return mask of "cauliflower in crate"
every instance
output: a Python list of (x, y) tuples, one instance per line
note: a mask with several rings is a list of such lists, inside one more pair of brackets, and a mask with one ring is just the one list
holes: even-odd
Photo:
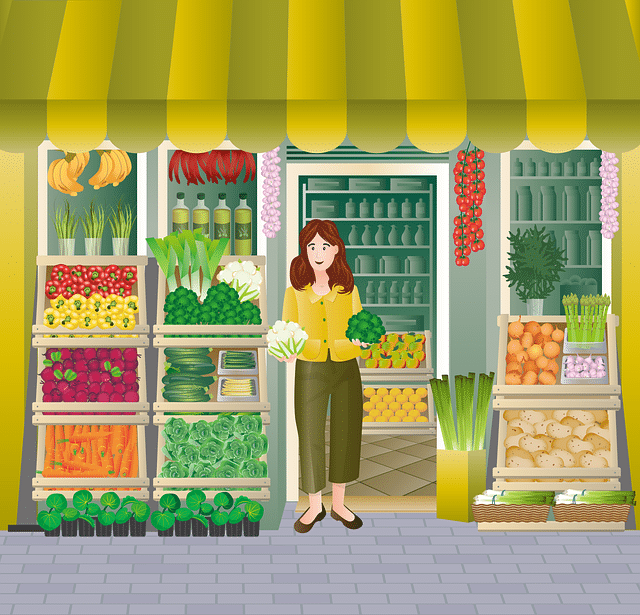
[(218, 280), (226, 283), (237, 291), (239, 296), (239, 301), (251, 301), (259, 297), (262, 280), (262, 274), (259, 268), (253, 262), (246, 260), (238, 260), (227, 264), (217, 275)]

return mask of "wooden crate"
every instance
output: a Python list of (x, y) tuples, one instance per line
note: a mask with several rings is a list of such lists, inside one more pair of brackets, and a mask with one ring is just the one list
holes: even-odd
[(150, 422), (148, 413), (138, 413), (131, 415), (52, 415), (45, 415), (38, 413), (33, 415), (32, 420), (32, 425), (75, 425), (79, 424), (102, 425), (111, 425), (115, 424), (122, 425), (130, 425), (135, 424), (147, 426)]
[[(609, 380), (609, 384), (560, 384), (560, 370), (556, 376), (558, 384), (554, 385), (505, 385), (507, 345), (509, 340), (507, 328), (509, 323), (519, 320), (519, 316), (502, 314), (497, 317), (500, 330), (497, 375), (497, 384), (492, 388), (495, 396), (541, 396), (558, 397), (580, 395), (591, 397), (596, 396), (621, 395), (621, 387), (618, 381), (617, 354), (615, 330), (618, 324), (618, 317), (612, 314), (608, 314), (605, 331), (605, 338), (607, 342), (607, 363)], [(566, 330), (566, 320), (564, 316), (523, 316), (521, 321), (525, 323), (531, 320), (535, 320), (540, 323), (549, 323), (557, 325), (559, 329)], [(561, 344), (561, 351), (556, 360), (561, 369), (562, 365), (563, 351)]]
[(424, 347), (425, 359), (421, 362), (417, 368), (369, 368), (365, 367), (365, 361), (360, 357), (357, 358), (360, 369), (362, 381), (379, 380), (387, 378), (396, 382), (410, 382), (418, 380), (423, 380), (427, 381), (433, 377), (433, 371), (431, 347), (432, 336), (430, 331), (424, 331), (425, 339)]
[[(499, 428), (496, 466), (493, 470), (494, 483), (493, 489), (560, 491), (567, 489), (620, 490), (620, 481), (621, 471), (618, 466), (616, 412), (620, 405), (620, 400), (616, 397), (589, 400), (578, 397), (559, 399), (546, 398), (495, 398), (493, 409), (500, 413), (495, 417), (499, 420)], [(611, 466), (604, 468), (563, 467), (555, 469), (549, 468), (507, 468), (505, 440), (507, 436), (507, 422), (504, 417), (504, 411), (517, 411), (538, 410), (549, 413), (555, 410), (572, 410), (606, 410), (609, 423)], [(595, 482), (606, 478), (608, 482)], [(541, 480), (552, 482), (537, 482)]]
[[(396, 386), (401, 389), (409, 386), (414, 389), (422, 386), (427, 389), (427, 397), (425, 401), (427, 404), (427, 422), (362, 422), (362, 431), (363, 435), (436, 435), (436, 421), (435, 408), (431, 388), (428, 382), (414, 382), (392, 379), (387, 380), (380, 380), (373, 383), (368, 381), (363, 383), (363, 389), (370, 387), (377, 388), (383, 386), (390, 388)], [(364, 415), (367, 414), (365, 410)]]
[[(37, 290), (36, 323), (32, 328), (32, 333), (36, 335), (50, 334), (67, 335), (71, 333), (84, 334), (90, 333), (102, 334), (106, 331), (98, 328), (84, 330), (78, 329), (71, 331), (63, 327), (50, 328), (43, 324), (45, 308), (50, 307), (50, 302), (45, 293), (45, 286), (50, 277), (52, 269), (56, 264), (64, 264), (70, 267), (77, 265), (89, 266), (100, 266), (104, 267), (115, 264), (121, 267), (128, 266), (137, 266), (137, 280), (132, 289), (132, 294), (139, 297), (139, 312), (136, 316), (136, 325), (132, 330), (121, 332), (125, 334), (148, 335), (149, 331), (146, 312), (145, 268), (149, 259), (145, 256), (37, 256)], [(94, 338), (69, 338), (77, 341)], [(96, 338), (100, 340), (108, 340), (114, 338)], [(133, 340), (137, 338), (118, 338)]]
[[(156, 478), (153, 479), (153, 500), (159, 500), (165, 493), (175, 493), (180, 499), (185, 499), (188, 491), (172, 491), (171, 488), (185, 489), (197, 489), (223, 491), (233, 488), (249, 487), (254, 488), (260, 488), (260, 491), (231, 491), (234, 498), (243, 495), (254, 500), (268, 500), (270, 496), (269, 486), (271, 481), (269, 477), (256, 479), (248, 478), (223, 479), (209, 478), (182, 478), (178, 479), (164, 478), (159, 478), (163, 464), (168, 460), (162, 452), (165, 442), (161, 431), (168, 419), (176, 417), (163, 415), (156, 415), (153, 422), (158, 426), (158, 445)], [(197, 415), (186, 415), (181, 417), (188, 423), (195, 423), (201, 420), (212, 422), (216, 417)], [(263, 419), (263, 429), (261, 433), (265, 433), (265, 428), (268, 423)], [(258, 460), (267, 462), (268, 453)], [(215, 494), (213, 492), (208, 500), (213, 498)]]
[[(38, 382), (36, 386), (36, 400), (32, 405), (33, 413), (54, 412), (140, 412), (148, 413), (151, 406), (147, 400), (146, 367), (145, 354), (144, 350), (138, 360), (139, 392), (139, 402), (134, 403), (126, 402), (101, 403), (95, 402), (75, 402), (71, 403), (59, 402), (43, 402), (42, 385)], [(43, 362), (45, 358), (46, 347), (38, 349), (38, 374), (45, 368)], [(56, 418), (54, 415), (41, 418)]]
[[(258, 347), (254, 345), (251, 349), (257, 350), (258, 364), (258, 380), (259, 402), (219, 402), (215, 401), (217, 393), (217, 381), (210, 386), (209, 391), (213, 401), (198, 403), (167, 402), (162, 395), (162, 390), (164, 386), (162, 379), (166, 373), (164, 363), (166, 359), (162, 348), (159, 349), (159, 366), (158, 371), (156, 401), (153, 405), (153, 411), (158, 412), (265, 412), (270, 411), (270, 405), (267, 401), (266, 350), (264, 347)], [(220, 351), (231, 348), (230, 344), (225, 346), (213, 348), (209, 355), (212, 359), (216, 370), (214, 374), (217, 378), (218, 359)], [(179, 347), (189, 347), (183, 345)]]
[[(266, 288), (266, 256), (223, 256), (212, 280), (212, 286), (218, 283), (217, 276), (223, 267), (231, 262), (238, 260), (249, 260), (259, 267), (262, 273), (262, 282), (260, 286), (260, 294), (254, 302), (260, 309), (262, 321), (262, 325), (163, 325), (165, 316), (164, 309), (165, 299), (169, 292), (167, 282), (163, 272), (159, 270), (158, 277), (158, 292), (156, 324), (153, 329), (154, 334), (162, 335), (173, 334), (208, 335), (255, 334), (263, 336), (267, 333), (269, 328), (267, 313)], [(178, 339), (182, 346), (182, 339), (187, 340), (195, 346), (227, 345), (225, 338), (163, 338), (157, 342), (173, 339)], [(180, 287), (180, 276), (176, 272), (176, 278)], [(236, 338), (241, 340), (250, 338)]]
[[(46, 494), (44, 498), (38, 497), (34, 494), (34, 499), (45, 499), (51, 492), (46, 488), (71, 488), (75, 489), (96, 488), (115, 488), (116, 490), (126, 488), (145, 488), (151, 486), (147, 475), (145, 429), (144, 425), (139, 424), (137, 428), (138, 458), (138, 478), (98, 478), (84, 477), (54, 478), (50, 477), (44, 478), (40, 475), (32, 480), (32, 486)], [(37, 449), (36, 470), (41, 473), (44, 468), (46, 424), (39, 424), (37, 438)], [(76, 419), (74, 424), (92, 425), (105, 423), (90, 420), (83, 421), (78, 419), (93, 419), (94, 417), (87, 416)], [(132, 421), (128, 422), (111, 420), (108, 424), (136, 424)], [(56, 421), (47, 424), (64, 424), (69, 422)], [(131, 491), (132, 495), (140, 492)], [(102, 417), (113, 419), (118, 417)], [(73, 417), (59, 417), (63, 418), (75, 418)], [(130, 493), (123, 490), (124, 494)]]
[(149, 347), (149, 336), (145, 335), (140, 335), (136, 337), (125, 337), (89, 338), (69, 337), (65, 338), (59, 337), (45, 337), (41, 335), (35, 335), (32, 340), (32, 346), (38, 348), (56, 347), (63, 348), (109, 347), (129, 347), (144, 348)]

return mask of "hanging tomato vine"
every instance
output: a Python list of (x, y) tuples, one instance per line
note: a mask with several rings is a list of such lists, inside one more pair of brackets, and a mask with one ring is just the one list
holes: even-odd
[(484, 249), (485, 245), (482, 239), (484, 234), (481, 217), (482, 211), (481, 207), (486, 190), (484, 181), (485, 173), (484, 151), (477, 148), (469, 143), (466, 150), (460, 150), (457, 155), (458, 161), (454, 167), (453, 171), (455, 182), (454, 190), (460, 213), (454, 219), (455, 228), (453, 233), (455, 261), (456, 266), (469, 266), (469, 254)]

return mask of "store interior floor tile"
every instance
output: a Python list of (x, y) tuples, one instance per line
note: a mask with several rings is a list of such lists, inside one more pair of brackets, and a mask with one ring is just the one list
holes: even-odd
[[(362, 435), (360, 474), (358, 481), (347, 484), (346, 495), (355, 497), (364, 496), (436, 496), (436, 437), (429, 435), (401, 435), (395, 436), (373, 435)], [(322, 492), (323, 496), (331, 494), (332, 486), (328, 481), (329, 448), (329, 433), (327, 424), (325, 449), (326, 455), (327, 486)], [(308, 495), (300, 489), (299, 495), (303, 497)]]

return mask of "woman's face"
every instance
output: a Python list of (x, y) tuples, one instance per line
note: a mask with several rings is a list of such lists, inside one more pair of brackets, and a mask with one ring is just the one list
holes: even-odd
[(331, 245), (318, 234), (315, 235), (315, 236), (307, 246), (307, 253), (308, 259), (314, 271), (325, 271), (330, 267), (333, 262), (335, 257), (339, 250), (338, 245)]

